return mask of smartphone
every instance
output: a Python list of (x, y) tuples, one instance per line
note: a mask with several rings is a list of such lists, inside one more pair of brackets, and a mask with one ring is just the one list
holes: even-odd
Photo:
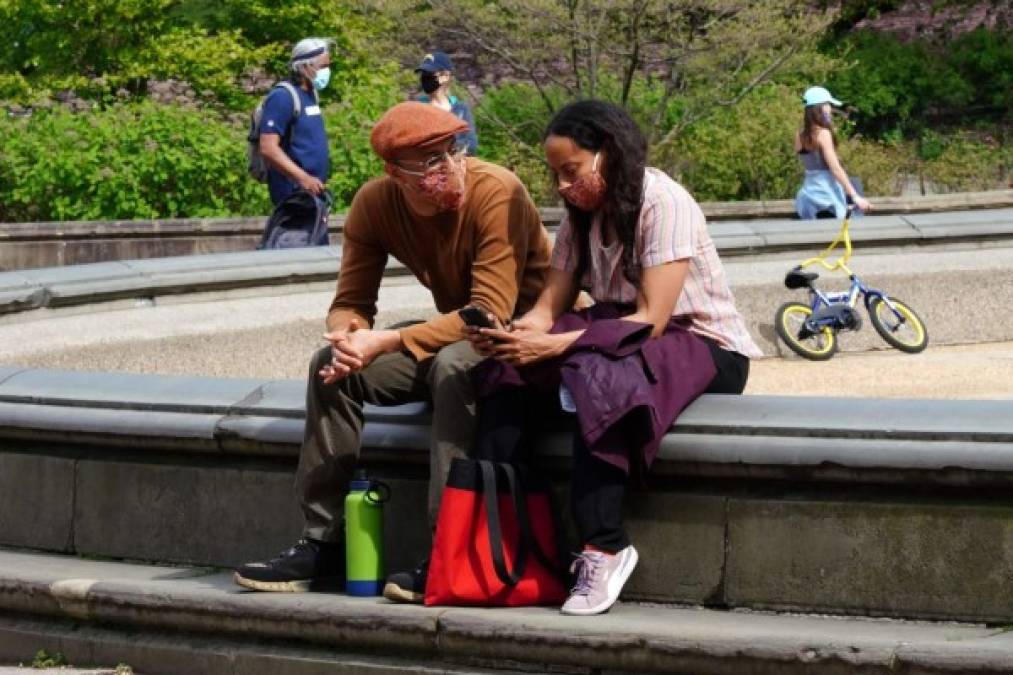
[(495, 328), (494, 323), (490, 321), (489, 317), (487, 312), (479, 307), (473, 305), (469, 305), (458, 310), (458, 314), (467, 325), (482, 328)]

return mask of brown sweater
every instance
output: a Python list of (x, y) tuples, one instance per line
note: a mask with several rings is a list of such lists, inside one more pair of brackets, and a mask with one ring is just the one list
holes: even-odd
[(378, 291), (388, 254), (400, 261), (431, 291), (440, 316), (399, 331), (405, 348), (419, 360), (429, 357), (444, 346), (462, 339), (462, 322), (455, 310), (469, 304), (482, 305), (503, 321), (532, 307), (544, 284), (552, 245), (536, 208), (522, 183), (507, 169), (469, 157), (467, 161), (466, 197), (461, 209), (421, 219), (410, 212), (395, 181), (385, 176), (366, 183), (354, 198), (344, 224), (341, 266), (337, 291), (326, 320), (329, 331), (347, 327), (354, 317), (364, 325), (373, 326)]

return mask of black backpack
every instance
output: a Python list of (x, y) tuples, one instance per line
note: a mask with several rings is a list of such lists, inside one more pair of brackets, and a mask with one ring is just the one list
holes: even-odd
[(330, 191), (325, 190), (320, 198), (304, 190), (297, 190), (278, 204), (269, 218), (257, 249), (281, 249), (312, 246), (329, 246), (328, 220), (333, 198)]
[[(269, 166), (260, 151), (261, 124), (264, 104), (267, 98), (265, 95), (251, 113), (250, 126), (247, 138), (248, 173), (257, 181), (263, 183), (267, 181)], [(302, 111), (301, 100), (295, 84), (288, 81), (280, 81), (271, 89), (284, 88), (291, 94), (293, 105), (293, 121), (286, 132), (282, 145), (287, 145), (291, 135), (292, 127), (301, 115)], [(314, 96), (318, 96), (315, 89)]]

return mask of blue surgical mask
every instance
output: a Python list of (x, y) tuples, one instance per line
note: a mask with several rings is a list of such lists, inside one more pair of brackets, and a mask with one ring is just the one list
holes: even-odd
[(827, 126), (832, 126), (832, 116), (830, 112), (825, 112), (823, 115), (824, 122), (825, 122)]
[(312, 80), (313, 87), (318, 91), (326, 88), (330, 80), (331, 72), (328, 66), (317, 71)]

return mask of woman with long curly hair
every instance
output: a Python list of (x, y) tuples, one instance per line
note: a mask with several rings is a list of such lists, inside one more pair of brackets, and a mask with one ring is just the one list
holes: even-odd
[[(624, 109), (610, 103), (588, 100), (566, 105), (551, 121), (543, 137), (544, 152), (567, 208), (557, 236), (547, 282), (534, 308), (506, 327), (466, 329), (477, 351), (490, 357), (473, 371), (481, 403), (477, 454), (502, 461), (524, 461), (533, 431), (564, 416), (575, 421), (570, 503), (583, 549), (571, 567), (577, 581), (560, 611), (576, 615), (599, 614), (613, 605), (639, 558), (624, 529), (622, 511), (629, 477), (640, 480), (655, 458), (661, 440), (681, 410), (703, 392), (741, 394), (746, 383), (750, 357), (761, 355), (737, 309), (701, 209), (687, 191), (662, 171), (646, 166), (647, 146), (642, 133)], [(579, 290), (586, 288), (596, 303), (588, 309), (572, 311)]]
[(848, 202), (853, 202), (862, 212), (872, 210), (872, 204), (860, 194), (841, 165), (837, 153), (837, 140), (831, 116), (832, 106), (840, 106), (841, 102), (831, 96), (827, 89), (818, 86), (807, 89), (803, 96), (805, 107), (802, 129), (795, 134), (794, 148), (805, 169), (804, 181), (796, 196), (796, 212), (801, 219), (831, 218), (841, 219), (845, 216)]

